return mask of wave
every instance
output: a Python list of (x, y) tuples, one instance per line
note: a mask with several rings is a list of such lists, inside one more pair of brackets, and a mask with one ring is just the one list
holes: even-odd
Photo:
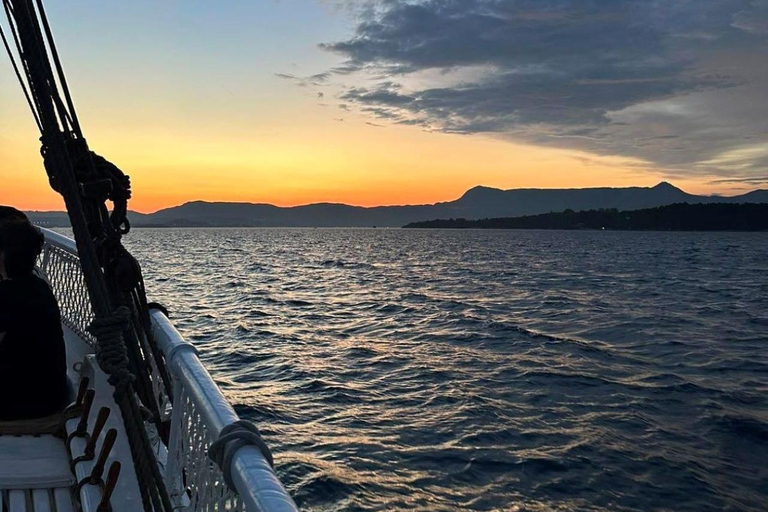
[[(373, 512), (380, 510), (587, 510), (762, 511), (768, 499), (763, 468), (768, 457), (768, 424), (765, 417), (768, 278), (764, 265), (768, 236), (757, 234), (536, 232), (417, 232), (406, 230), (136, 230), (128, 243), (143, 265), (151, 298), (171, 307), (177, 327), (194, 344), (240, 415), (258, 422), (275, 453), (278, 473), (305, 509)], [(186, 250), (168, 255), (169, 237)]]

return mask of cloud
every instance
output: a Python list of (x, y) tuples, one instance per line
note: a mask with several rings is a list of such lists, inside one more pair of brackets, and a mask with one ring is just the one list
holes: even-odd
[(697, 163), (697, 165), (706, 168), (712, 168), (726, 171), (730, 175), (739, 175), (745, 170), (758, 169), (763, 172), (768, 172), (768, 143), (765, 142), (760, 144), (750, 145), (728, 150), (717, 155), (712, 158)]
[(709, 184), (716, 184), (731, 183), (742, 184), (757, 185), (768, 184), (768, 176), (755, 176), (757, 177), (737, 178), (719, 179), (710, 181)]
[(321, 83), (325, 82), (330, 78), (331, 74), (330, 72), (324, 72), (316, 74), (309, 76), (308, 80), (314, 83)]
[(717, 156), (748, 145), (768, 141), (768, 8), (768, 0), (593, 0), (384, 0), (366, 3), (357, 13), (355, 34), (347, 40), (320, 44), (322, 49), (344, 56), (344, 62), (332, 71), (351, 85), (339, 95), (342, 101), (376, 118), (452, 133), (488, 133), (515, 140), (642, 159), (679, 174), (743, 175), (765, 168), (764, 158), (755, 156), (736, 165), (718, 163)]
[(331, 75), (330, 71), (305, 77), (302, 77), (287, 73), (274, 73), (275, 76), (282, 79), (292, 81), (298, 86), (302, 87), (313, 86), (323, 86)]
[(735, 14), (732, 25), (737, 28), (756, 34), (768, 34), (768, 0), (754, 0), (748, 8)]

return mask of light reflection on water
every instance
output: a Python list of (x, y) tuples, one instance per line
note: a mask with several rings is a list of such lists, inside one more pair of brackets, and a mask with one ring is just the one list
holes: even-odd
[(126, 243), (142, 262), (151, 299), (167, 304), (180, 331), (199, 347), (207, 365), (241, 416), (257, 421), (274, 451), (279, 474), (302, 508), (316, 510), (625, 510), (761, 510), (768, 497), (768, 376), (768, 238), (766, 234), (372, 230), (350, 229), (136, 229)]

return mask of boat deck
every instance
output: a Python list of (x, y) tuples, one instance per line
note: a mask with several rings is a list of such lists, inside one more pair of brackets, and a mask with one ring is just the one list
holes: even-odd
[[(130, 451), (122, 426), (120, 412), (113, 401), (110, 388), (106, 383), (106, 376), (97, 367), (91, 347), (69, 328), (64, 326), (69, 378), (76, 386), (85, 377), (93, 395), (86, 419), (86, 433), (77, 433), (82, 423), (82, 417), (70, 419), (65, 423), (66, 436), (70, 438), (68, 447), (64, 439), (51, 435), (16, 435), (0, 434), (0, 491), (5, 512), (67, 512), (75, 510), (75, 502), (81, 503), (83, 511), (96, 510), (101, 500), (103, 483), (108, 469), (115, 460), (121, 462), (121, 474), (113, 495), (114, 510), (140, 510), (138, 486), (131, 462)], [(77, 483), (90, 480), (109, 430), (114, 430), (115, 438), (113, 447), (109, 451), (95, 485)], [(90, 435), (94, 433), (97, 418), (106, 408), (109, 414), (93, 444), (95, 455), (84, 457)], [(82, 458), (75, 465), (73, 459)], [(79, 496), (72, 494), (77, 488)]]
[(70, 489), (66, 488), (57, 488), (55, 489), (13, 490), (7, 491), (3, 491), (3, 502), (5, 506), (5, 511), (12, 512), (70, 512), (74, 511), (71, 496)]
[(69, 512), (74, 510), (71, 490), (76, 480), (70, 469), (69, 457), (64, 440), (51, 435), (29, 436), (18, 436), (0, 435), (0, 489), (5, 512), (39, 512), (44, 511)]
[[(45, 229), (46, 243), (40, 262), (40, 274), (48, 280), (58, 300), (62, 315), (69, 377), (73, 385), (72, 398), (80, 397), (79, 404), (60, 429), (60, 417), (48, 418), (46, 430), (36, 426), (37, 432), (53, 432), (57, 435), (29, 435), (29, 426), (0, 426), (0, 468), (0, 512), (94, 512), (108, 510), (115, 512), (135, 512), (144, 508), (122, 416), (112, 397), (113, 389), (97, 363), (94, 353), (95, 340), (87, 333), (93, 314), (84, 285), (74, 242)], [(156, 369), (152, 368), (151, 381), (164, 421), (170, 421), (170, 438), (167, 444), (162, 442), (153, 423), (147, 422), (145, 428), (174, 510), (197, 512), (216, 510), (236, 512), (297, 512), (297, 507), (282, 485), (259, 447), (248, 443), (233, 450), (226, 467), (232, 480), (228, 485), (222, 469), (209, 458), (208, 450), (226, 427), (237, 424), (240, 419), (199, 360), (195, 347), (184, 339), (162, 312), (150, 311), (153, 335), (164, 356), (172, 380), (173, 400), (165, 390)]]

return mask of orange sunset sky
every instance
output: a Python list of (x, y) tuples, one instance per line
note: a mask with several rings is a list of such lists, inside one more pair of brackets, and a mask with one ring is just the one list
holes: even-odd
[[(764, 166), (765, 117), (722, 123), (723, 145), (709, 143), (699, 125), (724, 117), (708, 106), (733, 101), (731, 112), (742, 112), (738, 99), (745, 92), (721, 87), (663, 91), (626, 90), (627, 78), (598, 82), (580, 75), (562, 87), (623, 87), (622, 103), (598, 104), (591, 96), (572, 106), (579, 96), (559, 93), (548, 104), (564, 111), (591, 112), (575, 120), (527, 109), (538, 97), (521, 106), (502, 101), (479, 113), (476, 109), (500, 87), (514, 87), (509, 95), (525, 96), (518, 82), (495, 85), (523, 64), (477, 56), (477, 62), (428, 61), (402, 50), (402, 54), (388, 55), (364, 28), (376, 21), (389, 30), (387, 9), (396, 9), (396, 1), (367, 12), (329, 1), (233, 2), (219, 8), (198, 1), (157, 3), (144, 0), (117, 5), (110, 2), (49, 0), (48, 10), (83, 128), (93, 150), (113, 161), (132, 177), (134, 192), (131, 208), (146, 213), (192, 200), (265, 202), (280, 205), (331, 202), (365, 205), (430, 203), (455, 199), (472, 186), (557, 188), (603, 186), (651, 186), (665, 179), (691, 193), (735, 194), (760, 187)], [(36, 129), (6, 57), (0, 63), (0, 202), (29, 210), (61, 210), (64, 202), (49, 189), (39, 153)], [(737, 55), (746, 65), (729, 67), (749, 94), (764, 95), (765, 66), (750, 47)], [(738, 49), (727, 47), (720, 54), (710, 49), (699, 65), (716, 68)], [(473, 92), (479, 90), (471, 102), (437, 103), (440, 98)], [(698, 134), (670, 145), (682, 132)]]

